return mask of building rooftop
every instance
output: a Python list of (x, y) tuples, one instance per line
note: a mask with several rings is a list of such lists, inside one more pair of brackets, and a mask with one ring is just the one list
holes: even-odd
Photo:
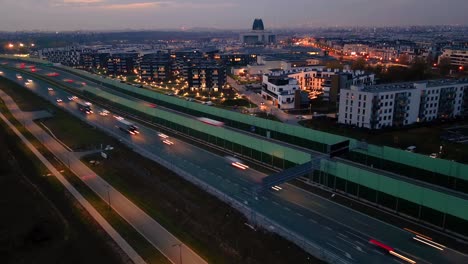
[(257, 31), (257, 30), (262, 31), (264, 30), (264, 25), (262, 19), (260, 19), (256, 18), (253, 23), (252, 28), (252, 30)]
[(357, 89), (364, 92), (387, 92), (405, 90), (409, 90), (416, 89), (418, 85), (423, 85), (428, 88), (435, 87), (460, 84), (468, 84), (468, 79), (464, 78), (465, 79), (449, 79), (429, 80), (413, 82), (409, 82), (395, 83), (375, 85), (367, 86), (363, 87), (359, 86), (353, 86), (355, 91)]
[(380, 92), (388, 92), (404, 90), (409, 90), (416, 89), (415, 83), (413, 82), (404, 82), (406, 83), (401, 83), (383, 84), (379, 85), (363, 86), (365, 87), (359, 86), (353, 86), (352, 85), (351, 90), (357, 90), (365, 92), (371, 92), (375, 93)]
[(433, 87), (450, 85), (461, 84), (468, 84), (468, 78), (463, 78), (461, 79), (444, 79), (432, 80), (426, 81), (427, 85), (427, 87)]

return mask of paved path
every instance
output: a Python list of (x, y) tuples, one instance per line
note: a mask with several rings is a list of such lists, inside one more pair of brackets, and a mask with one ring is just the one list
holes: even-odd
[[(134, 263), (147, 263), (138, 254), (120, 235), (100, 214), (66, 179), (60, 172), (56, 170), (54, 166), (34, 147), (32, 143), (28, 141), (4, 115), (0, 113), (0, 117), (24, 143), (31, 151), (47, 168), (64, 186), (75, 198), (87, 211), (103, 229), (114, 241), (129, 257)], [(0, 95), (5, 104), (15, 112), (15, 118), (25, 124), (29, 128), (31, 124), (34, 124), (31, 119), (22, 119), (18, 114), (20, 111), (17, 106), (9, 96), (0, 90)], [(32, 115), (24, 115), (30, 117)]]
[[(69, 166), (70, 170), (76, 175), (99, 196), (105, 201), (110, 201), (111, 207), (162, 253), (173, 263), (179, 263), (180, 252), (184, 263), (202, 264), (208, 263), (204, 260), (192, 250), (169, 232), (142, 210), (90, 169), (75, 155), (66, 149), (40, 127), (36, 123), (26, 120), (25, 124), (28, 130), (46, 146), (56, 157)], [(23, 115), (11, 98), (1, 91), (0, 95), (7, 106), (19, 121)]]

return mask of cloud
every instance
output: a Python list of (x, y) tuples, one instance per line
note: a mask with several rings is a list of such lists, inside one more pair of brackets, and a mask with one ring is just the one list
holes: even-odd
[(105, 4), (101, 6), (99, 6), (100, 8), (109, 9), (141, 9), (155, 7), (165, 4), (165, 2), (139, 2), (135, 3), (131, 3), (113, 4)]
[(162, 5), (171, 2), (165, 1), (136, 1), (114, 0), (51, 0), (49, 4), (53, 7), (80, 7), (85, 8), (90, 7), (104, 9), (140, 9), (154, 7)]
[(50, 0), (50, 5), (54, 7), (80, 7), (84, 8), (89, 7), (104, 9), (143, 9), (155, 7), (168, 8), (182, 8), (186, 9), (188, 8), (193, 9), (212, 8), (227, 8), (236, 6), (236, 3), (221, 3), (217, 1), (209, 0), (188, 1), (184, 0), (143, 0), (139, 1), (125, 0)]

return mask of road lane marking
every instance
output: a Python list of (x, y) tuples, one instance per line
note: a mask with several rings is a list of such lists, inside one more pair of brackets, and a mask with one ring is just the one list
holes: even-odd
[(279, 205), (279, 203), (278, 203), (274, 201), (273, 200), (273, 204), (277, 205), (278, 207)]
[(302, 214), (298, 213), (295, 214), (301, 217), (304, 216)]
[(288, 211), (291, 211), (291, 209), (289, 209), (289, 208), (284, 206), (283, 208)]
[(383, 256), (385, 255), (381, 252), (375, 249), (372, 250), (372, 251), (381, 255)]
[(366, 252), (362, 250), (362, 248), (347, 240), (339, 236), (337, 236), (337, 238), (347, 243), (348, 243), (353, 246), (356, 250), (361, 252), (366, 253)]
[(370, 226), (366, 223), (361, 221), (354, 218), (351, 218), (358, 223), (363, 224), (361, 225)]
[(307, 219), (310, 221), (314, 223), (315, 224), (319, 223), (313, 219)]
[(345, 235), (339, 232), (338, 231), (338, 235), (342, 236), (346, 238), (347, 238), (349, 237)]
[(352, 254), (350, 254), (347, 252), (327, 242), (326, 244), (334, 248), (335, 249), (340, 251), (344, 253), (347, 258), (352, 259), (353, 259), (351, 255)]
[(347, 230), (345, 232), (357, 238), (366, 242), (366, 243), (370, 243), (369, 242), (367, 238), (364, 238)]
[(330, 231), (333, 231), (333, 229), (327, 226), (325, 226), (326, 229)]

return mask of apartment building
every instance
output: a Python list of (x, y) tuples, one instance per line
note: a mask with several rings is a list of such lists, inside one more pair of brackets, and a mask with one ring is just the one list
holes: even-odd
[(48, 48), (39, 50), (39, 58), (45, 60), (55, 63), (60, 63), (67, 66), (76, 66), (81, 65), (81, 54), (89, 52), (87, 49), (82, 48), (73, 46), (57, 48)]
[(413, 83), (402, 83), (378, 85), (366, 86), (353, 86), (341, 90), (339, 104), (339, 112), (338, 123), (346, 124), (373, 129), (381, 129), (387, 127), (408, 125), (420, 122), (428, 122), (438, 119), (448, 119), (468, 114), (468, 79), (462, 79), (460, 80), (441, 80), (425, 81)]
[(267, 74), (263, 75), (263, 81), (262, 85), (261, 96), (266, 100), (271, 100), (275, 106), (281, 109), (292, 109), (299, 108), (300, 104), (300, 88), (298, 84), (297, 80), (279, 72), (280, 73), (275, 73)]
[(139, 74), (140, 80), (145, 81), (164, 81), (168, 80), (173, 76), (172, 72), (173, 64), (169, 53), (156, 52), (158, 53), (151, 53), (143, 55), (139, 64), (138, 72)]
[(188, 66), (187, 73), (187, 78), (188, 84), (191, 89), (213, 90), (215, 91), (224, 87), (227, 81), (226, 70), (225, 66), (220, 65), (212, 63), (195, 63)]
[(130, 52), (126, 53), (114, 53), (108, 58), (107, 63), (107, 74), (117, 75), (120, 74), (126, 75), (129, 74), (137, 74), (135, 73), (137, 62), (137, 60), (139, 56), (139, 54), (135, 52)]
[(468, 49), (462, 49), (446, 48), (439, 57), (439, 61), (438, 61), (440, 64), (440, 60), (444, 58), (449, 58), (452, 65), (462, 67), (468, 65)]

